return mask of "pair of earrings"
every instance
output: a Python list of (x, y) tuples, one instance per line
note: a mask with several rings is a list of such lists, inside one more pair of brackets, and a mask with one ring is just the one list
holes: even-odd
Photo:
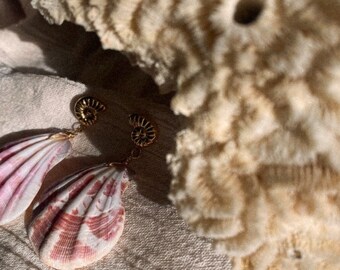
[[(124, 162), (110, 162), (79, 171), (67, 177), (57, 185), (51, 187), (42, 195), (42, 199), (34, 206), (32, 218), (28, 226), (28, 236), (35, 251), (44, 263), (54, 268), (61, 269), (72, 269), (86, 266), (100, 259), (110, 252), (121, 236), (124, 226), (125, 212), (121, 199), (123, 193), (131, 179), (128, 167), (130, 161), (139, 157), (142, 149), (155, 141), (157, 133), (155, 127), (144, 117), (133, 113), (129, 118), (129, 122), (133, 129), (130, 137), (136, 146)], [(79, 122), (78, 127), (68, 130), (29, 137), (6, 145), (0, 150), (0, 224), (9, 223), (25, 212), (37, 194), (48, 171), (67, 156), (71, 148), (70, 140), (86, 128), (93, 125), (97, 120), (97, 114), (105, 110), (105, 106), (97, 99), (90, 97), (83, 97), (76, 102), (74, 109), (75, 115)]]

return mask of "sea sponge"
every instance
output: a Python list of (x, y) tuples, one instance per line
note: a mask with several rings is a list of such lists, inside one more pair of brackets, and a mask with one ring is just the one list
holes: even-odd
[(189, 0), (89, 0), (32, 0), (33, 5), (52, 23), (61, 23), (66, 20), (82, 25), (88, 30), (95, 31), (100, 38), (104, 48), (122, 51), (154, 78), (162, 92), (176, 91), (171, 105), (174, 112), (187, 117), (187, 127), (178, 134), (176, 152), (168, 157), (173, 179), (170, 197), (186, 221), (198, 234), (212, 239), (217, 249), (233, 256), (236, 269), (304, 269), (339, 269), (340, 207), (339, 190), (340, 168), (340, 2), (336, 0), (213, 0), (209, 1)]

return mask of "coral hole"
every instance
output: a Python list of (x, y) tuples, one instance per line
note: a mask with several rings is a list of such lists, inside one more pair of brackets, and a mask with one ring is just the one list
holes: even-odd
[(289, 256), (293, 259), (298, 259), (298, 260), (302, 259), (302, 255), (301, 251), (294, 249), (293, 249), (289, 251)]
[(237, 23), (244, 25), (248, 25), (255, 22), (259, 17), (261, 14), (263, 10), (264, 6), (263, 2), (258, 0), (241, 0), (237, 5), (235, 10), (234, 19)]

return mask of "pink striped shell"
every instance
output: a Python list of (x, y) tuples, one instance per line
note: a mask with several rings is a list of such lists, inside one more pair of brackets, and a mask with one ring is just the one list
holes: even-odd
[(42, 200), (34, 209), (32, 221), (28, 227), (29, 238), (36, 252), (44, 263), (56, 269), (73, 269), (83, 267), (100, 259), (109, 253), (118, 241), (123, 231), (125, 218), (125, 211), (121, 201), (121, 197), (125, 189), (129, 180), (128, 172), (126, 168), (121, 166), (109, 167), (106, 165), (100, 165), (89, 169), (83, 170), (67, 177), (62, 183), (52, 188), (44, 195)]
[(56, 139), (51, 138), (52, 134), (46, 134), (29, 137), (11, 143), (4, 146), (0, 151), (0, 225), (8, 223), (20, 216), (29, 206), (40, 189), (43, 180), (48, 171), (59, 162), (66, 157), (71, 147), (69, 140), (60, 138)]

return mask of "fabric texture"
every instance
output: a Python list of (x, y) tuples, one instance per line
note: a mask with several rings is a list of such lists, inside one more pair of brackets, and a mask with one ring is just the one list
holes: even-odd
[[(130, 165), (137, 175), (124, 195), (127, 218), (122, 238), (112, 252), (102, 260), (85, 269), (232, 269), (228, 257), (215, 254), (206, 240), (197, 237), (183, 222), (167, 198), (171, 178), (166, 163), (166, 154), (173, 150), (175, 134), (181, 129), (176, 118), (168, 107), (171, 95), (160, 96), (153, 81), (136, 67), (132, 67), (124, 56), (115, 52), (102, 50), (96, 36), (72, 24), (57, 26), (48, 25), (43, 18), (30, 8), (27, 1), (2, 0), (0, 7), (0, 145), (18, 138), (57, 128), (70, 128), (76, 121), (72, 113), (72, 106), (77, 98), (85, 94), (97, 97), (105, 103), (107, 111), (99, 115), (99, 122), (72, 141), (74, 151), (66, 160), (56, 166), (48, 175), (43, 188), (76, 170), (105, 161), (119, 161), (128, 155), (132, 147), (130, 139), (130, 127), (127, 120), (129, 114), (135, 112), (143, 112), (151, 115), (159, 130), (159, 138), (156, 144), (145, 150), (141, 158)], [(25, 225), (29, 219), (30, 211), (11, 224), (0, 227), (0, 269), (51, 269), (41, 263), (31, 247), (26, 234)]]

